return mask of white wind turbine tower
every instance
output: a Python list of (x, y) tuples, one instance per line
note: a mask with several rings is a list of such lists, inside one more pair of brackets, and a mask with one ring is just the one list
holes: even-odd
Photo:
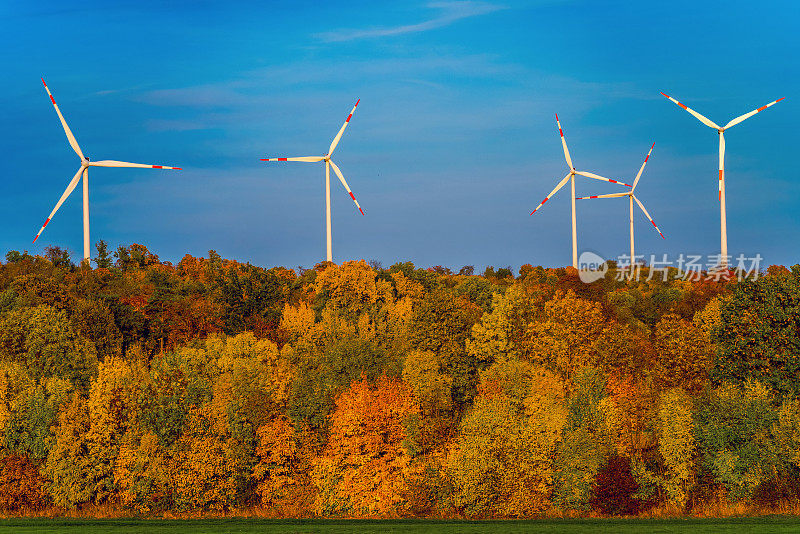
[(642, 203), (634, 194), (635, 189), (646, 165), (655, 143), (653, 143), (631, 187), (630, 191), (626, 192), (610, 194), (587, 196), (589, 197), (578, 197), (579, 200), (586, 199), (609, 198), (616, 198), (628, 196), (629, 201), (630, 242), (631, 271), (630, 276), (632, 277), (635, 258), (634, 241), (634, 229), (633, 222), (634, 210), (633, 206), (634, 200), (638, 205), (644, 214), (652, 224), (658, 233), (664, 238), (663, 234), (647, 211)]
[(727, 267), (728, 262), (726, 221), (724, 164), (725, 146), (724, 131), (784, 99), (785, 97), (778, 99), (752, 111), (735, 118), (722, 127), (719, 126), (714, 122), (661, 91), (662, 95), (687, 111), (705, 125), (717, 130), (719, 137), (719, 159), (718, 182), (721, 224), (721, 250), (720, 267)]
[(82, 175), (83, 179), (83, 218), (84, 240), (84, 260), (88, 262), (90, 258), (89, 204), (88, 195), (88, 167), (117, 167), (148, 168), (182, 170), (181, 168), (158, 165), (140, 164), (111, 160), (91, 161), (85, 157), (45, 82), (42, 77), (43, 83), (63, 127), (70, 145), (81, 159), (81, 166), (71, 181), (32, 242), (35, 242), (63, 203), (75, 188)]
[(261, 161), (293, 161), (314, 163), (316, 162), (325, 161), (326, 214), (327, 261), (332, 263), (332, 233), (331, 212), (330, 189), (330, 168), (332, 167), (340, 181), (363, 216), (364, 213), (354, 196), (338, 166), (332, 161), (331, 157), (342, 136), (361, 99), (358, 99), (343, 125), (333, 140), (326, 155), (322, 156), (294, 157), (262, 158)]
[(579, 171), (574, 168), (557, 114), (556, 119), (560, 135), (566, 161), (570, 171), (556, 186), (544, 200), (529, 214), (532, 215), (551, 198), (569, 181), (571, 182), (571, 212), (572, 234), (572, 261), (573, 267), (578, 268), (577, 242), (576, 220), (575, 199), (575, 175), (579, 175), (595, 179), (631, 187), (631, 185), (620, 182), (600, 176), (596, 174), (584, 171)]

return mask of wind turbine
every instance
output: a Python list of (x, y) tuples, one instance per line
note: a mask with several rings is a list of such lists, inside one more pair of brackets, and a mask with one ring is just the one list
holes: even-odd
[(340, 181), (363, 216), (364, 213), (354, 196), (338, 166), (332, 161), (331, 157), (342, 136), (361, 99), (358, 99), (343, 125), (333, 140), (326, 155), (322, 156), (294, 157), (262, 158), (261, 161), (293, 161), (315, 163), (325, 160), (326, 219), (327, 257), (327, 262), (332, 262), (332, 232), (331, 213), (330, 190), (330, 168), (332, 167)]
[(721, 241), (721, 250), (720, 267), (727, 267), (728, 260), (725, 197), (724, 157), (725, 153), (725, 146), (724, 131), (784, 99), (785, 97), (778, 99), (752, 111), (735, 118), (722, 127), (719, 126), (714, 122), (661, 91), (662, 95), (684, 109), (704, 124), (717, 130), (719, 137), (719, 175), (718, 182), (720, 209)]
[(586, 199), (609, 198), (616, 198), (628, 196), (629, 201), (630, 240), (631, 274), (631, 278), (633, 275), (633, 268), (635, 259), (634, 244), (634, 233), (633, 218), (634, 210), (633, 206), (634, 200), (638, 205), (644, 214), (652, 224), (658, 233), (664, 238), (663, 234), (660, 230), (639, 199), (634, 195), (634, 191), (640, 179), (652, 151), (655, 143), (653, 143), (634, 181), (630, 191), (626, 192), (610, 194), (587, 196), (589, 197), (578, 197), (579, 200)]
[(578, 268), (577, 241), (575, 199), (575, 175), (579, 175), (595, 179), (631, 187), (631, 185), (606, 178), (590, 172), (576, 170), (573, 165), (559, 120), (556, 113), (556, 120), (560, 135), (566, 161), (570, 171), (556, 186), (544, 200), (529, 214), (532, 215), (551, 198), (569, 181), (571, 182), (571, 200), (572, 234), (572, 259), (573, 267)]
[(66, 189), (46, 220), (33, 241), (35, 243), (55, 214), (63, 203), (75, 188), (82, 175), (83, 179), (83, 218), (84, 240), (84, 260), (89, 261), (90, 257), (89, 203), (88, 196), (88, 167), (120, 167), (147, 168), (183, 170), (179, 168), (160, 165), (139, 164), (112, 160), (90, 161), (82, 152), (75, 138), (67, 124), (46, 83), (41, 79), (63, 127), (70, 145), (81, 159), (81, 166), (68, 185)]

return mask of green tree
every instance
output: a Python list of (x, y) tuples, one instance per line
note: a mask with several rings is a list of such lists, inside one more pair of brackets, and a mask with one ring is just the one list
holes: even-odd
[(480, 319), (481, 310), (468, 299), (449, 290), (441, 289), (427, 293), (415, 308), (409, 326), (411, 344), (417, 350), (434, 352), (438, 355), (444, 372), (451, 377), (453, 386), (452, 395), (454, 407), (461, 409), (471, 400), (476, 391), (478, 366), (476, 361), (467, 353), (466, 342), (475, 323)]
[(554, 470), (553, 502), (562, 509), (584, 511), (588, 509), (597, 473), (613, 451), (600, 407), (601, 402), (606, 394), (606, 379), (602, 372), (594, 368), (584, 367), (576, 373), (572, 381), (573, 385), (567, 400), (567, 418), (562, 439), (558, 446)]
[(336, 397), (354, 381), (363, 377), (369, 380), (374, 380), (385, 373), (397, 376), (400, 371), (384, 350), (368, 341), (357, 338), (351, 338), (335, 342), (319, 353), (315, 351), (307, 355), (299, 362), (297, 375), (291, 386), (288, 402), (288, 414), (297, 422), (302, 421), (316, 429), (323, 430), (327, 427), (328, 416), (334, 408)]
[(60, 376), (71, 380), (80, 387), (86, 388), (91, 377), (97, 372), (97, 358), (93, 344), (79, 336), (72, 327), (65, 311), (60, 311), (48, 306), (39, 306), (32, 308), (21, 308), (10, 311), (0, 321), (0, 358), (5, 361), (23, 363), (35, 378), (39, 379), (55, 376)]
[(773, 430), (779, 419), (779, 410), (773, 406), (774, 398), (772, 392), (759, 382), (747, 382), (743, 385), (723, 384), (701, 403), (697, 413), (696, 437), (701, 453), (702, 467), (713, 476), (714, 480), (725, 488), (730, 500), (749, 499), (759, 485), (783, 470), (784, 458), (777, 454), (777, 444)]
[(747, 280), (735, 285), (730, 296), (721, 303), (721, 324), (713, 336), (719, 347), (713, 371), (714, 378), (719, 381), (732, 381), (743, 383), (749, 380), (756, 380), (768, 385), (778, 393), (796, 395), (800, 394), (800, 383), (797, 379), (800, 368), (800, 265), (794, 265), (790, 271), (779, 271), (756, 280)]
[(68, 268), (73, 267), (68, 251), (58, 246), (47, 246), (45, 249), (45, 257), (57, 268)]
[(97, 268), (109, 269), (113, 266), (113, 262), (109, 253), (107, 244), (104, 240), (100, 240), (95, 244), (97, 255), (94, 259)]
[[(532, 396), (527, 397), (522, 409), (504, 392), (487, 392), (476, 398), (474, 405), (461, 422), (458, 437), (448, 452), (445, 468), (453, 487), (453, 504), (471, 517), (521, 517), (528, 516), (549, 508), (554, 470), (553, 457), (566, 416), (563, 404), (563, 389), (556, 380), (547, 389), (534, 382), (530, 384)], [(510, 383), (519, 382), (513, 378)]]
[(56, 423), (60, 409), (69, 397), (73, 386), (64, 378), (52, 377), (37, 382), (21, 365), (4, 362), (0, 364), (0, 428), (2, 432), (0, 445), (3, 449), (35, 459), (42, 460), (48, 455), (53, 439), (52, 428)]

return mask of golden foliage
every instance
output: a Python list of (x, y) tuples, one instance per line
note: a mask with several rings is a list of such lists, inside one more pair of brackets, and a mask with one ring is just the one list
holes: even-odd
[(530, 416), (521, 415), (504, 393), (478, 396), (471, 412), (467, 414), (462, 422), (458, 439), (448, 452), (445, 467), (454, 487), (453, 504), (472, 517), (525, 517), (549, 508), (553, 469), (553, 455), (565, 418), (556, 393), (553, 397), (544, 394), (530, 400)]
[(646, 448), (652, 444), (648, 430), (650, 419), (649, 408), (652, 404), (652, 396), (645, 382), (631, 377), (623, 377), (616, 375), (610, 375), (607, 384), (608, 395), (600, 401), (599, 410), (603, 416), (613, 443), (619, 455), (631, 458), (636, 457)]
[(174, 446), (174, 453), (167, 465), (169, 469), (169, 483), (173, 490), (176, 510), (195, 509), (221, 511), (228, 509), (235, 503), (238, 496), (239, 476), (242, 476), (242, 466), (238, 465), (231, 451), (236, 445), (228, 434), (226, 422), (208, 406), (191, 409), (185, 431)]
[(696, 444), (694, 436), (694, 422), (692, 414), (693, 407), (690, 397), (683, 391), (679, 389), (673, 389), (665, 392), (661, 395), (658, 412), (659, 433), (658, 438), (658, 450), (664, 460), (664, 473), (662, 479), (662, 485), (668, 501), (673, 504), (682, 508), (686, 506), (689, 493), (694, 484), (696, 466), (695, 462)]
[(256, 490), (263, 506), (281, 510), (295, 516), (310, 512), (316, 495), (316, 489), (311, 481), (310, 474), (312, 455), (308, 434), (296, 431), (287, 417), (279, 415), (257, 429), (256, 455), (260, 458), (253, 470), (253, 479), (257, 482)]
[(325, 294), (328, 298), (326, 306), (346, 314), (357, 315), (376, 303), (378, 298), (378, 288), (376, 284), (376, 274), (364, 260), (344, 262), (340, 265), (331, 264), (317, 276), (314, 289), (317, 294)]
[(573, 292), (558, 292), (553, 299), (545, 303), (542, 319), (531, 323), (527, 331), (531, 339), (530, 350), (535, 361), (556, 372), (566, 379), (570, 379), (580, 367), (597, 365), (599, 359), (596, 344), (606, 331), (607, 323), (599, 303), (577, 297)]
[(654, 349), (656, 356), (656, 374), (662, 386), (666, 388), (679, 387), (689, 390), (700, 390), (707, 382), (712, 360), (713, 352), (705, 333), (691, 322), (685, 320), (674, 314), (667, 314), (657, 323), (654, 333)]

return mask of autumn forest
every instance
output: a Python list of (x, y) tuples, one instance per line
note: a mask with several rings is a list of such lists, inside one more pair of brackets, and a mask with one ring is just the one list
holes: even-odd
[(102, 241), (91, 264), (75, 264), (64, 250), (51, 246), (42, 257), (11, 251), (0, 264), (0, 509), (6, 515), (83, 510), (120, 510), (139, 515), (251, 513), (271, 517), (423, 517), (492, 518), (579, 515), (637, 515), (657, 510), (691, 514), (719, 503), (773, 509), (800, 501), (800, 267), (773, 266), (748, 278), (705, 276), (685, 281), (673, 269), (666, 280), (643, 269), (638, 280), (627, 280), (612, 268), (607, 277), (585, 285), (573, 268), (488, 268), (480, 275), (467, 265), (456, 273), (447, 268), (359, 261), (319, 264), (310, 269), (264, 268), (224, 259), (212, 250), (205, 259), (186, 255), (178, 264), (162, 261), (143, 245), (120, 246), (113, 254)]

